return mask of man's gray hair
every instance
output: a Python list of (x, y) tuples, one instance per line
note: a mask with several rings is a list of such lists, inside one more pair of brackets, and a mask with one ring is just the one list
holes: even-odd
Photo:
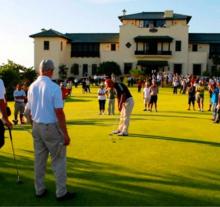
[(39, 71), (45, 71), (54, 70), (55, 69), (53, 61), (49, 59), (45, 60), (42, 60), (39, 66)]

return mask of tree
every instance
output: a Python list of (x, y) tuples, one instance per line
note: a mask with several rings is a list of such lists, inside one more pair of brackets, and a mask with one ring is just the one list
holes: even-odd
[(13, 92), (18, 82), (19, 83), (23, 82), (30, 84), (33, 82), (37, 75), (33, 68), (27, 68), (24, 66), (17, 64), (10, 60), (8, 60), (7, 64), (4, 64), (0, 65), (0, 75), (2, 79), (4, 82), (6, 89), (6, 95), (8, 100), (13, 100)]
[(65, 64), (63, 64), (59, 66), (59, 78), (63, 80), (67, 78), (68, 68)]
[(135, 69), (130, 70), (130, 74), (135, 77), (138, 77), (144, 75), (144, 72), (140, 69), (135, 68)]
[(79, 64), (73, 64), (71, 67), (71, 71), (70, 69), (71, 74), (75, 75), (79, 75)]
[(19, 71), (13, 68), (7, 67), (10, 65), (2, 65), (4, 66), (0, 66), (0, 75), (1, 77), (4, 82), (6, 89), (6, 96), (8, 100), (13, 100), (13, 92), (15, 88), (15, 87), (20, 81), (20, 76)]
[(97, 72), (98, 74), (102, 74), (102, 75), (104, 74), (108, 76), (111, 76), (111, 74), (120, 75), (121, 75), (121, 72), (120, 67), (116, 62), (110, 61), (106, 61), (108, 62), (102, 62), (98, 68), (97, 67)]
[(20, 71), (20, 74), (22, 82), (28, 83), (28, 85), (30, 84), (36, 79), (37, 75), (36, 71), (31, 67), (32, 68), (27, 68), (21, 73)]

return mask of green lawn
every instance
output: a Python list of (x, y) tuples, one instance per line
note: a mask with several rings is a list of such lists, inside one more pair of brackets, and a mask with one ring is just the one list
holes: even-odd
[(0, 151), (0, 205), (27, 206), (58, 206), (72, 205), (79, 206), (110, 206), (117, 206), (178, 205), (190, 206), (213, 205), (220, 205), (220, 125), (211, 123), (211, 113), (207, 112), (208, 104), (208, 97), (206, 97), (205, 112), (187, 111), (187, 95), (172, 95), (171, 89), (161, 89), (159, 95), (158, 112), (144, 112), (142, 94), (138, 94), (136, 88), (131, 89), (135, 101), (135, 105), (131, 121), (129, 137), (117, 138), (116, 143), (112, 143), (111, 138), (108, 134), (117, 127), (118, 114), (114, 116), (98, 115), (98, 104), (96, 94), (97, 88), (92, 88), (92, 94), (82, 94), (80, 89), (73, 89), (74, 96), (65, 103), (65, 110), (68, 124), (68, 128), (71, 138), (71, 144), (68, 148), (68, 189), (77, 192), (76, 198), (68, 202), (58, 203), (55, 199), (55, 187), (53, 174), (49, 163), (46, 177), (46, 181), (49, 191), (48, 197), (41, 199), (34, 198), (33, 177), (33, 152), (31, 132), (30, 126), (15, 126), (13, 132), (14, 144), (23, 185), (16, 185), (16, 176), (10, 142), (6, 130), (6, 144)]

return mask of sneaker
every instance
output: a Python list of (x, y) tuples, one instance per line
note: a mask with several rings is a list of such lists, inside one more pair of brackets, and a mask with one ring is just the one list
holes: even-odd
[(114, 130), (113, 132), (112, 130), (112, 134), (117, 134), (122, 133), (118, 130)]
[(75, 193), (71, 192), (67, 192), (66, 194), (60, 197), (55, 198), (58, 200), (56, 201), (61, 201), (70, 200), (74, 198), (75, 197)]
[(36, 196), (35, 194), (36, 198), (43, 198), (44, 197), (48, 194), (48, 190), (46, 189), (44, 189), (44, 191), (40, 194), (36, 194)]
[(119, 135), (117, 136), (128, 136), (128, 133), (123, 132), (121, 132), (117, 134)]
[(147, 111), (147, 109), (142, 110), (145, 111)]

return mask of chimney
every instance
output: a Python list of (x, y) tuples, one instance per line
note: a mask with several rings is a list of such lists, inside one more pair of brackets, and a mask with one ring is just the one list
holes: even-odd
[(121, 11), (123, 12), (123, 16), (125, 16), (127, 11), (125, 9)]
[(173, 18), (173, 10), (165, 10), (164, 14), (164, 18)]

